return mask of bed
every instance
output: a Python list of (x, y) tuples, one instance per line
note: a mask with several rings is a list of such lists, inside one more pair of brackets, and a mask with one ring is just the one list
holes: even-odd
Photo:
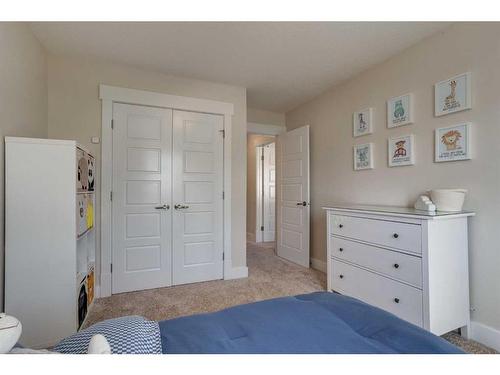
[(192, 353), (370, 353), (463, 353), (460, 349), (443, 339), (400, 319), (389, 313), (352, 298), (334, 293), (319, 292), (291, 297), (286, 297), (232, 307), (215, 313), (195, 315), (159, 322), (161, 336), (162, 352), (167, 354)]
[(63, 340), (54, 349), (63, 353), (86, 353), (91, 338), (98, 333), (104, 335), (109, 342), (112, 353), (214, 354), (315, 353), (372, 354), (393, 353), (464, 353), (459, 349), (445, 340), (380, 309), (371, 306), (356, 299), (334, 293), (318, 292), (290, 297), (283, 297), (237, 306), (213, 313), (200, 314), (156, 322), (137, 316), (131, 316), (100, 322)]

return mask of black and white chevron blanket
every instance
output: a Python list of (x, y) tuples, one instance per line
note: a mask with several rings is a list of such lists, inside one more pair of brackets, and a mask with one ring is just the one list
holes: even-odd
[(111, 347), (112, 354), (162, 354), (160, 330), (157, 322), (147, 320), (143, 317), (139, 316), (127, 316), (97, 323), (86, 329), (80, 331), (64, 339), (55, 346), (53, 350), (61, 353), (70, 354), (83, 354), (87, 353), (89, 343), (92, 337), (97, 334), (101, 334), (105, 336)]

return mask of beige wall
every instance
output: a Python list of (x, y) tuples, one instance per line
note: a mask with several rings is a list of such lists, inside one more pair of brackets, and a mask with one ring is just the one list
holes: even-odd
[(251, 108), (247, 108), (247, 121), (249, 122), (263, 124), (272, 125), (276, 125), (285, 126), (285, 114), (281, 113)]
[[(234, 114), (232, 124), (232, 234), (232, 261), (234, 267), (246, 265), (245, 229), (246, 207), (246, 173), (246, 153), (240, 151), (246, 149), (246, 89), (239, 87), (181, 78), (140, 70), (130, 67), (112, 64), (78, 60), (49, 55), (48, 60), (48, 98), (49, 138), (74, 139), (90, 149), (97, 157), (97, 164), (100, 164), (100, 145), (90, 144), (90, 136), (101, 136), (101, 104), (98, 98), (98, 85), (102, 84), (153, 91), (177, 95), (202, 98), (234, 103)], [(98, 230), (97, 235), (97, 262), (100, 255), (100, 234)], [(100, 209), (100, 197), (97, 193), (97, 213)], [(97, 191), (100, 191), (100, 177), (97, 181)], [(96, 223), (99, 229), (100, 219), (97, 214)]]
[[(422, 42), (380, 65), (334, 88), (313, 100), (286, 114), (287, 129), (291, 129), (307, 124), (311, 124), (311, 143), (312, 257), (323, 260), (326, 256), (325, 215), (320, 206), (340, 202), (397, 205), (412, 205), (417, 196), (430, 188), (457, 187), (469, 189), (465, 208), (475, 210), (478, 215), (470, 221), (470, 254), (471, 306), (477, 310), (472, 315), (472, 319), (500, 329), (500, 232), (498, 228), (500, 212), (500, 172), (499, 165), (500, 145), (498, 139), (500, 112), (500, 76), (498, 69), (500, 62), (500, 23), (486, 24), (458, 24)], [(433, 83), (467, 71), (472, 71), (473, 109), (437, 118), (433, 117)], [(473, 122), (473, 160), (447, 163), (433, 163), (434, 128), (465, 122)], [(386, 99), (407, 92), (415, 93), (415, 124), (390, 130), (386, 128)], [(387, 168), (387, 137), (410, 133), (416, 135), (416, 166)], [(352, 112), (370, 106), (374, 107), (375, 134), (355, 139), (352, 136)], [(375, 170), (353, 172), (352, 145), (375, 142)]]
[(251, 241), (255, 240), (256, 230), (256, 199), (257, 195), (256, 178), (256, 146), (269, 143), (274, 140), (274, 136), (268, 136), (252, 134), (248, 134), (247, 139), (247, 204), (246, 229), (248, 237)]
[(44, 49), (42, 47), (25, 24), (15, 23), (0, 23), (0, 136), (0, 271), (0, 311), (3, 311), (4, 273), (4, 136), (47, 137), (47, 86), (46, 71), (47, 67)]

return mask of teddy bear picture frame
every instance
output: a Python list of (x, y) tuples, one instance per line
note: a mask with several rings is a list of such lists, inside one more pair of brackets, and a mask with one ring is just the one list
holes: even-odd
[(414, 134), (410, 134), (397, 137), (393, 137), (388, 139), (388, 161), (389, 167), (393, 167), (413, 165), (415, 164), (414, 138)]
[(435, 162), (444, 162), (466, 160), (471, 159), (471, 143), (470, 138), (471, 129), (471, 123), (465, 123), (447, 127), (437, 128), (435, 131)]

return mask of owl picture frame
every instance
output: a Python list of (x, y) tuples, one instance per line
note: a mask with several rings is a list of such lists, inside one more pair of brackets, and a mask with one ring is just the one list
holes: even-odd
[(413, 134), (412, 134), (388, 138), (388, 163), (389, 167), (393, 167), (413, 165), (415, 164), (415, 138)]
[(387, 127), (390, 128), (411, 124), (414, 122), (413, 107), (413, 94), (410, 93), (391, 98), (387, 102)]
[(373, 108), (370, 107), (353, 113), (353, 137), (359, 137), (364, 135), (373, 134)]
[(463, 123), (457, 125), (435, 129), (435, 162), (446, 162), (453, 161), (468, 160), (472, 158), (471, 153), (471, 123)]
[(470, 109), (472, 108), (471, 99), (471, 72), (463, 73), (439, 82), (435, 84), (435, 117)]
[(373, 153), (373, 143), (368, 143), (366, 144), (362, 144), (353, 146), (353, 154), (354, 170), (365, 170), (374, 168)]

